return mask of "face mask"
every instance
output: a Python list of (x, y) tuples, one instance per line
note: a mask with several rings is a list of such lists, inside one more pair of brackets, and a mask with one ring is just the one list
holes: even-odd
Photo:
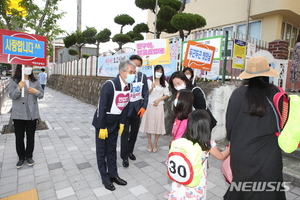
[(141, 69), (141, 67), (136, 67), (136, 74), (138, 74), (138, 73)]
[(161, 78), (162, 74), (163, 73), (157, 72), (155, 72), (155, 77), (157, 78)]
[(176, 108), (178, 101), (178, 99), (175, 99), (174, 101), (174, 105)]
[(184, 83), (181, 85), (174, 88), (178, 91), (182, 89), (186, 89), (186, 85)]
[(32, 72), (32, 68), (31, 67), (28, 67), (24, 68), (24, 74), (26, 75), (30, 75)]
[(189, 80), (191, 77), (191, 75), (186, 75), (186, 76)]
[(133, 82), (135, 78), (135, 74), (127, 74), (127, 78), (124, 80), (128, 83), (133, 83)]

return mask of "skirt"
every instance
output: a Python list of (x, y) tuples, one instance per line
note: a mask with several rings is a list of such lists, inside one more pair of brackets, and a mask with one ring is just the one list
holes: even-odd
[(148, 104), (147, 108), (142, 118), (139, 130), (139, 132), (155, 134), (160, 134), (164, 135), (166, 133), (165, 126), (164, 106), (164, 105), (153, 106), (153, 104)]

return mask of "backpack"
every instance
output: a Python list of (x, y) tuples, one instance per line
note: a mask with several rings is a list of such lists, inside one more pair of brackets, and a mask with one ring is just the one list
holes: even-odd
[(291, 153), (300, 147), (300, 97), (297, 95), (289, 95), (280, 88), (280, 92), (276, 93), (273, 98), (273, 102), (276, 112), (278, 115), (279, 119), (277, 119), (279, 127), (278, 126), (279, 131), (275, 134), (278, 138), (278, 143), (280, 147), (283, 151), (287, 153)]
[(203, 168), (202, 164), (203, 164), (207, 157), (202, 161), (201, 157), (202, 153), (202, 149), (198, 143), (193, 144), (191, 141), (184, 138), (180, 138), (175, 140), (171, 143), (171, 147), (169, 151), (167, 165), (167, 171), (168, 177), (172, 180), (189, 187), (194, 187), (199, 185), (203, 172)]

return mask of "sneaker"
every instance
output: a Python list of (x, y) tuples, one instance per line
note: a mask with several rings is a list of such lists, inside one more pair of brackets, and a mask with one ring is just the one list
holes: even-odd
[(24, 164), (24, 160), (19, 160), (16, 165), (16, 167), (17, 169), (22, 168)]
[(31, 158), (26, 158), (27, 163), (29, 166), (33, 166), (35, 164), (33, 159)]

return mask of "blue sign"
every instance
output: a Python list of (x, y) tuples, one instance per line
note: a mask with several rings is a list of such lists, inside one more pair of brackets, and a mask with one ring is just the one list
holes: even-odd
[(5, 36), (4, 34), (3, 39), (3, 53), (6, 54), (14, 55), (31, 57), (44, 58), (45, 53), (44, 50), (45, 49), (44, 46), (45, 45), (43, 41), (41, 41), (26, 39), (18, 37)]

